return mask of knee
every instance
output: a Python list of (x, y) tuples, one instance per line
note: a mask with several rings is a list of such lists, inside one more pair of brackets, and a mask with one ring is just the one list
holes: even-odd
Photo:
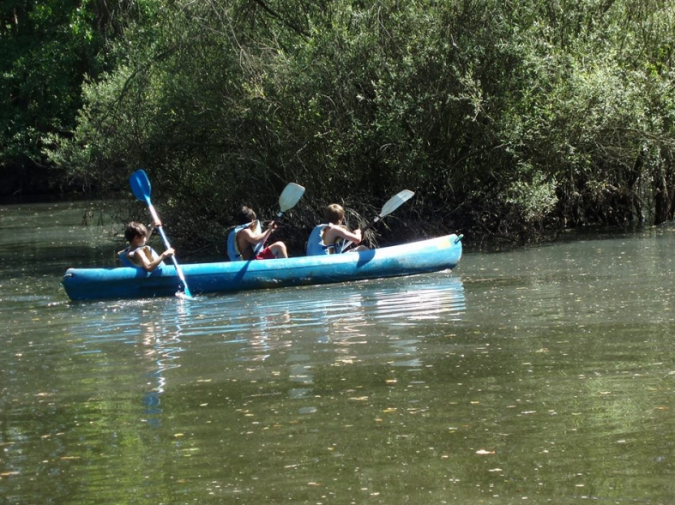
[(275, 256), (287, 257), (287, 249), (285, 243), (284, 243), (280, 241), (274, 244), (273, 247), (275, 254)]

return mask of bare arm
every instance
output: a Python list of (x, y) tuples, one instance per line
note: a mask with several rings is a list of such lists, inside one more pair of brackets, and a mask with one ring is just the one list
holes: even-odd
[(238, 233), (240, 234), (248, 244), (255, 245), (262, 241), (266, 240), (268, 237), (277, 227), (274, 221), (269, 223), (268, 228), (264, 232), (260, 233), (256, 233), (249, 228), (245, 229)]
[(147, 272), (152, 272), (168, 257), (172, 256), (175, 252), (173, 248), (169, 248), (162, 253), (157, 258), (151, 259), (144, 253), (142, 249), (139, 249), (129, 254), (129, 259), (135, 264)]
[(359, 244), (362, 239), (362, 233), (360, 229), (358, 229), (353, 232), (341, 226), (331, 226), (325, 233), (324, 242), (329, 245), (334, 244), (336, 239), (341, 238), (354, 243)]

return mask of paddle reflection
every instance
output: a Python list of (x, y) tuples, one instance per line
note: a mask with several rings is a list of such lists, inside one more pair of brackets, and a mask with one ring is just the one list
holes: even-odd
[(190, 317), (190, 302), (183, 300), (171, 307), (170, 314), (163, 314), (163, 316), (173, 316), (173, 321), (168, 317), (158, 318), (143, 311), (139, 318), (140, 337), (144, 360), (149, 370), (145, 375), (149, 380), (146, 384), (150, 387), (143, 395), (142, 403), (145, 407), (146, 421), (148, 425), (158, 427), (161, 423), (161, 416), (163, 412), (161, 405), (161, 395), (165, 392), (167, 385), (166, 371), (180, 367), (178, 360), (180, 354), (183, 350), (181, 343), (181, 335), (183, 327)]
[(101, 304), (79, 305), (73, 309), (73, 316), (82, 323), (72, 326), (71, 337), (76, 348), (76, 355), (87, 359), (81, 369), (91, 368), (88, 374), (83, 374), (86, 381), (93, 377), (102, 390), (107, 390), (121, 379), (122, 373), (129, 382), (138, 384), (144, 391), (139, 401), (137, 395), (135, 401), (142, 405), (142, 420), (153, 426), (159, 425), (162, 413), (161, 398), (168, 386), (167, 371), (180, 367), (178, 360), (183, 349), (181, 341), (185, 325), (190, 322), (190, 303), (185, 301), (174, 302), (170, 300), (159, 306), (153, 301), (118, 302), (102, 308)]

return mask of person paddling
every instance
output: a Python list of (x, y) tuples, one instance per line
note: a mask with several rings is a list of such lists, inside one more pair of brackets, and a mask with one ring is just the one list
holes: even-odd
[[(307, 256), (341, 253), (343, 249), (344, 242), (352, 242), (359, 245), (362, 239), (362, 233), (360, 229), (352, 231), (343, 225), (345, 212), (343, 207), (338, 204), (329, 204), (325, 210), (325, 219), (329, 224), (321, 224), (316, 226), (311, 233), (307, 245)], [(350, 250), (350, 252), (367, 250), (367, 246), (360, 245)]]
[(277, 227), (274, 221), (270, 222), (266, 231), (262, 232), (260, 223), (257, 219), (254, 211), (248, 207), (244, 206), (237, 212), (237, 219), (238, 225), (230, 233), (228, 237), (228, 255), (231, 261), (240, 261), (272, 259), (288, 257), (287, 249), (284, 242), (278, 241), (269, 246), (265, 247), (265, 243), (271, 234)]
[[(130, 222), (125, 229), (125, 239), (130, 243), (128, 247), (118, 253), (118, 255), (123, 266), (140, 268), (148, 272), (152, 272), (167, 258), (173, 256), (175, 252), (173, 248), (168, 248), (162, 254), (158, 254), (153, 248), (146, 244), (148, 238), (151, 233), (143, 224), (136, 222)], [(161, 223), (157, 222), (152, 225), (156, 227), (161, 226)]]

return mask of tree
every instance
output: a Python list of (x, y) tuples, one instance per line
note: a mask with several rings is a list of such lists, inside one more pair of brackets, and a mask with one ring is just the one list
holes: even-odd
[(0, 194), (38, 193), (63, 188), (68, 184), (63, 171), (55, 171), (49, 158), (43, 151), (49, 144), (49, 136), (57, 134), (67, 138), (75, 127), (77, 114), (82, 106), (81, 85), (86, 77), (94, 79), (111, 63), (102, 51), (107, 42), (123, 31), (129, 19), (139, 15), (139, 5), (147, 2), (125, 0), (108, 4), (105, 0), (46, 0), (38, 2), (26, 0), (4, 0), (0, 5), (0, 181)]
[(76, 177), (123, 187), (130, 171), (143, 165), (165, 193), (176, 220), (195, 242), (194, 229), (203, 237), (222, 236), (234, 208), (243, 202), (261, 210), (272, 208), (284, 184), (292, 180), (307, 186), (307, 214), (299, 220), (306, 229), (317, 218), (314, 212), (320, 204), (338, 200), (364, 212), (406, 186), (417, 191), (414, 234), (424, 235), (459, 229), (514, 240), (527, 240), (539, 234), (588, 223), (614, 224), (645, 219), (660, 222), (673, 216), (673, 92), (672, 55), (675, 8), (663, 0), (633, 0), (562, 2), (475, 0), (346, 1), (318, 3), (249, 0), (157, 1), (155, 10), (127, 28), (111, 47), (116, 66), (84, 86), (84, 104), (73, 136), (59, 139), (50, 159)]

